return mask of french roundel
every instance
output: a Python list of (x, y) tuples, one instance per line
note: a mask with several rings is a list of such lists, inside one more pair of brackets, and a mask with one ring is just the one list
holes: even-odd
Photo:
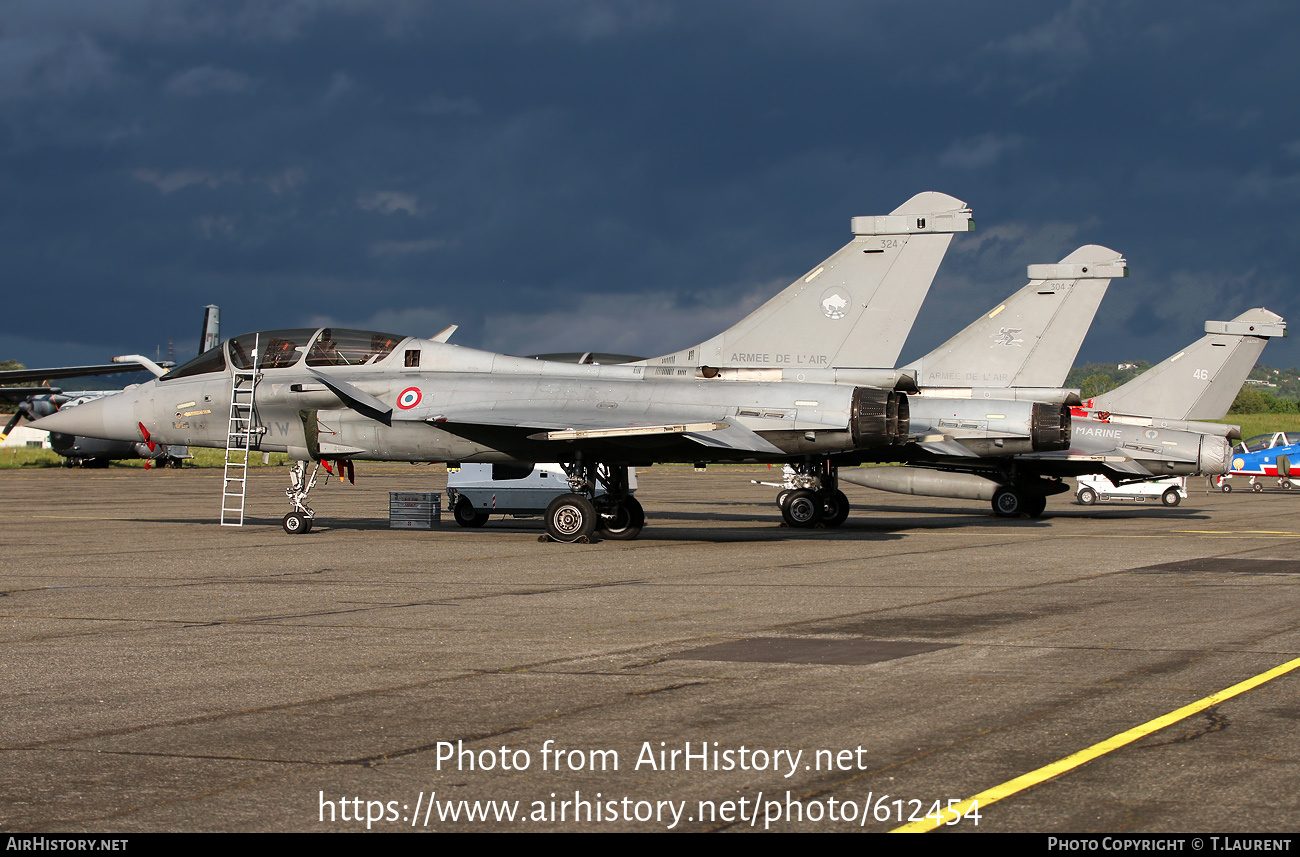
[(422, 398), (421, 390), (416, 387), (411, 387), (402, 391), (399, 396), (397, 402), (398, 407), (405, 410), (413, 408), (419, 404)]

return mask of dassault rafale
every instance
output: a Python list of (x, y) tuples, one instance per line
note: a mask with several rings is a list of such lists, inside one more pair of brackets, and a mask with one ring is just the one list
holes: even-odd
[[(234, 337), (148, 384), (43, 418), (35, 427), (95, 437), (227, 448), (223, 522), (242, 522), (245, 481), (238, 467), (231, 469), (232, 451), (285, 452), (293, 459), (285, 531), (309, 532), (315, 513), (305, 504), (317, 472), (307, 473), (307, 462), (370, 460), (433, 462), (561, 462), (573, 492), (557, 498), (544, 513), (548, 536), (560, 542), (586, 540), (596, 531), (610, 539), (633, 539), (645, 525), (643, 509), (627, 488), (627, 467), (679, 461), (799, 461), (823, 475), (805, 499), (827, 518), (843, 519), (848, 505), (836, 483), (838, 466), (895, 459), (910, 439), (908, 396), (914, 377), (892, 368), (953, 235), (973, 228), (972, 214), (963, 202), (941, 193), (922, 193), (885, 216), (852, 218), (852, 241), (735, 326), (692, 348), (633, 364), (589, 365), (514, 357), (449, 344), (450, 330), (431, 339), (340, 328), (270, 330)], [(1055, 437), (1068, 438), (1069, 409), (1058, 405)]]

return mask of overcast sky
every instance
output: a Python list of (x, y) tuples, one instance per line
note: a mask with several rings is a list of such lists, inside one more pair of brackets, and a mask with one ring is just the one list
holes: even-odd
[[(210, 0), (0, 0), (0, 255), (6, 289), (0, 324), (0, 357), (49, 366), (175, 346), (179, 360), (194, 354), (203, 304), (221, 305), (224, 332), (329, 324), (428, 336), (451, 322), (462, 326), (452, 342), (520, 354), (552, 350), (604, 350), (655, 356), (694, 344), (728, 326), (848, 241), (850, 217), (886, 213), (920, 190), (949, 192), (974, 208), (978, 231), (956, 236), (902, 358), (916, 358), (1024, 284), (1026, 264), (1056, 261), (1083, 243), (1105, 244), (1127, 256), (1132, 277), (1113, 283), (1079, 359), (1161, 359), (1201, 334), (1203, 323), (1262, 305), (1300, 322), (1295, 279), (1300, 260), (1300, 5), (1291, 0), (1026, 2), (692, 2), (265, 0), (244, 3)], [(1300, 341), (1273, 342), (1262, 359), (1280, 367), (1300, 364)]]

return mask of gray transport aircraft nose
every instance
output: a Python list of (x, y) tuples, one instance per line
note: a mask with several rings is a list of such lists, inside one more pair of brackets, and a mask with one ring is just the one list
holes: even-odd
[(42, 418), (30, 424), (34, 428), (58, 433), (111, 440), (136, 441), (141, 439), (135, 416), (135, 396), (129, 392), (110, 395), (78, 405), (64, 408), (53, 414)]

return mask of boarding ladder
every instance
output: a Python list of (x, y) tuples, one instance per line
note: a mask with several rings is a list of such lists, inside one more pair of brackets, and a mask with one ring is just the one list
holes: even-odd
[(251, 366), (247, 369), (233, 368), (227, 439), (225, 456), (221, 526), (243, 526), (247, 481), (247, 471), (253, 435), (259, 432), (253, 424), (255, 409), (255, 392), (258, 379), (258, 365), (259, 343), (255, 337)]

